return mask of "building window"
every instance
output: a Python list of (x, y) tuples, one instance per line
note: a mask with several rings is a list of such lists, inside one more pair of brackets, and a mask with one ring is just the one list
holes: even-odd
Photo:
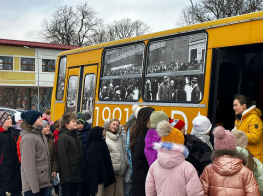
[(35, 59), (33, 58), (21, 58), (21, 71), (35, 71)]
[(13, 70), (13, 57), (0, 56), (0, 70)]
[(42, 71), (45, 72), (55, 72), (55, 60), (46, 59), (42, 59)]

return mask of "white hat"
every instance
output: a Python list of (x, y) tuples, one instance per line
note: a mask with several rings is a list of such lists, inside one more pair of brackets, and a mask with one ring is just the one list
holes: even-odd
[(137, 120), (138, 113), (141, 108), (139, 105), (133, 105), (132, 110), (134, 113)]
[(22, 119), (21, 116), (21, 112), (17, 112), (14, 114), (14, 118), (15, 122), (16, 122)]
[(194, 118), (192, 122), (193, 126), (192, 133), (195, 132), (202, 134), (206, 134), (211, 130), (212, 126), (212, 125), (209, 119), (205, 116), (198, 114), (198, 116)]

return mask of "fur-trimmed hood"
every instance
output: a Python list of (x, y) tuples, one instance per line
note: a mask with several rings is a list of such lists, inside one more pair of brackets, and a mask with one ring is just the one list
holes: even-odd
[(162, 168), (166, 168), (169, 169), (175, 167), (179, 165), (183, 162), (188, 155), (189, 153), (188, 149), (183, 145), (179, 145), (174, 143), (166, 142), (160, 142), (158, 143), (154, 143), (154, 149), (157, 150), (158, 150), (158, 157), (157, 159), (159, 164)]
[(25, 134), (29, 133), (33, 133), (37, 134), (41, 133), (42, 127), (36, 127), (32, 125), (25, 122), (22, 122), (20, 126), (20, 127), (22, 130), (20, 133), (20, 134), (22, 138)]
[(213, 169), (218, 173), (223, 176), (232, 176), (239, 172), (247, 162), (247, 160), (245, 156), (235, 150), (218, 150), (213, 152), (212, 157), (213, 162), (212, 165)]
[[(103, 124), (103, 128), (107, 131), (110, 131), (110, 121), (105, 121), (104, 126)], [(121, 132), (121, 126), (119, 126), (119, 127), (116, 134), (120, 134)]]

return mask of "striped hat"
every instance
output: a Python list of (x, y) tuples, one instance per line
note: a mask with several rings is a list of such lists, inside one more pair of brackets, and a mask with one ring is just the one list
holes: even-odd
[(24, 119), (25, 122), (32, 125), (35, 123), (39, 116), (43, 117), (42, 116), (42, 115), (39, 111), (35, 110), (31, 110), (24, 112), (21, 114), (21, 118)]
[(11, 116), (10, 113), (9, 113), (5, 111), (0, 111), (0, 126), (1, 128), (8, 117), (9, 116)]

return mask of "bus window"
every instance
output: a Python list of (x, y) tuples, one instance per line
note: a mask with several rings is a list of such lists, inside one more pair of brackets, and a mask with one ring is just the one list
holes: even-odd
[(87, 74), (85, 77), (84, 86), (83, 90), (84, 90), (83, 94), (82, 109), (82, 113), (85, 117), (86, 120), (91, 124), (92, 124), (92, 118), (94, 102), (94, 94), (95, 88), (96, 78), (95, 74)]
[(198, 34), (178, 37), (171, 39), (150, 42), (148, 46), (148, 54), (147, 59), (146, 74), (144, 82), (144, 89), (143, 98), (147, 101), (159, 101), (182, 102), (199, 102), (202, 100), (204, 85), (204, 67), (205, 63), (204, 58), (205, 49), (206, 49), (207, 38), (205, 33), (200, 33)]
[(56, 98), (59, 102), (60, 101), (63, 99), (64, 93), (65, 81), (66, 69), (67, 59), (66, 57), (62, 57), (60, 60), (59, 66), (59, 70), (57, 82), (57, 87)]
[(70, 76), (68, 82), (69, 80), (68, 85), (67, 101), (66, 106), (66, 112), (75, 112), (76, 110), (77, 97), (78, 81), (78, 76)]
[(110, 100), (117, 100), (138, 101), (140, 96), (140, 92), (142, 80), (142, 68), (143, 62), (144, 44), (136, 44), (134, 45), (126, 46), (118, 48), (106, 50), (104, 54), (103, 69), (100, 84), (99, 98), (103, 100), (105, 99)]

